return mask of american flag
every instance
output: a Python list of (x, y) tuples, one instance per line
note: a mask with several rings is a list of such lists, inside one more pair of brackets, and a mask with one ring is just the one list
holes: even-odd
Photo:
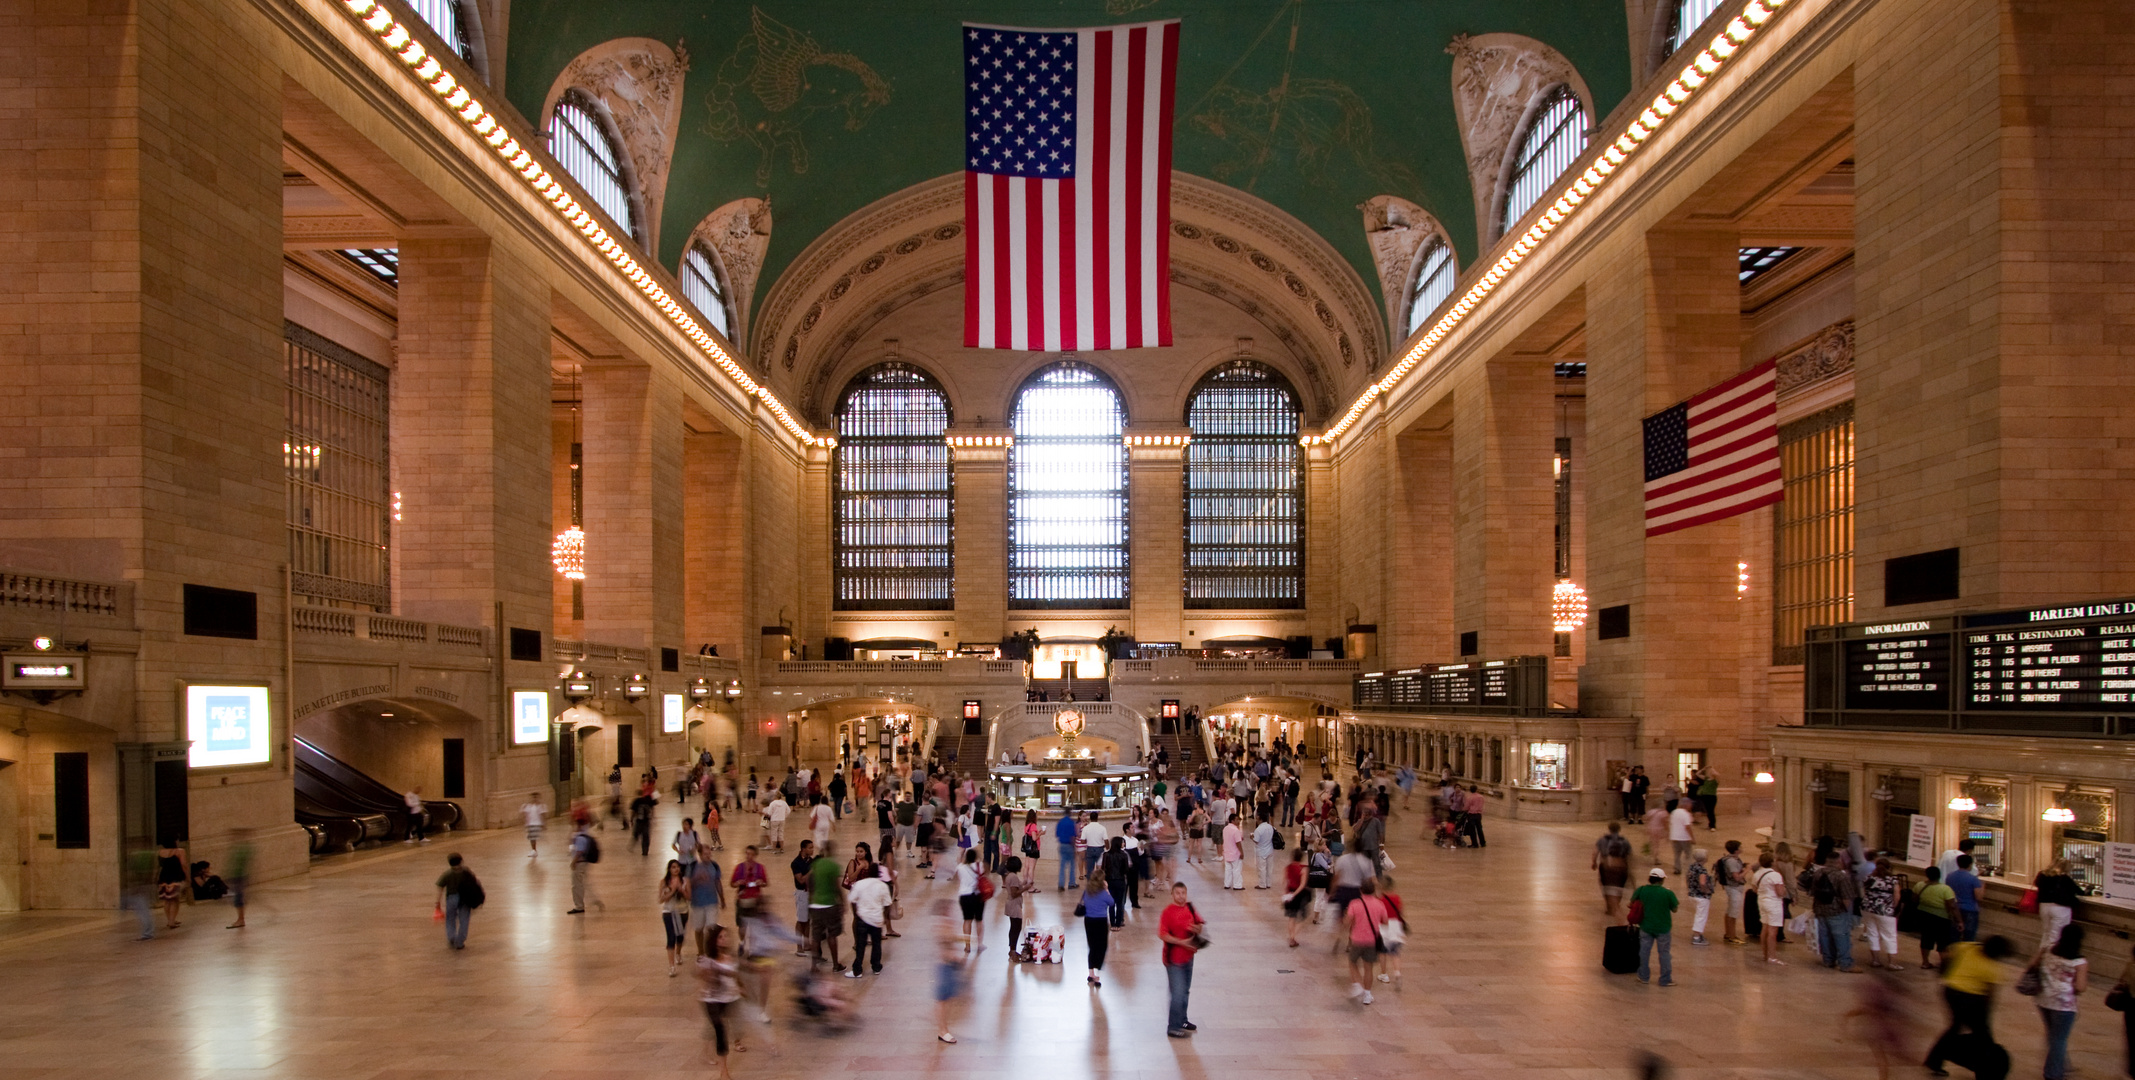
[(1037, 30), (971, 25), (963, 26), (966, 94), (966, 346), (1034, 351), (1099, 350), (1167, 346), (1172, 343), (1168, 276), (1169, 196), (1179, 23), (1175, 21), (1075, 30)]
[(1651, 537), (1718, 520), (1783, 500), (1783, 478), (1777, 426), (1775, 362), (1768, 360), (1685, 401), (1644, 419), (1646, 536)]

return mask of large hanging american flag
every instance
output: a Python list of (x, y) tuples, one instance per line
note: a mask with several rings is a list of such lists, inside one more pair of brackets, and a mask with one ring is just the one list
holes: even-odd
[(1168, 276), (1169, 196), (1179, 23), (1175, 21), (1075, 30), (1038, 30), (964, 25), (966, 96), (966, 346), (1034, 351), (1099, 350), (1167, 346), (1172, 343)]
[(1646, 536), (1651, 537), (1718, 520), (1783, 500), (1783, 478), (1777, 426), (1775, 361), (1766, 361), (1685, 401), (1644, 419)]

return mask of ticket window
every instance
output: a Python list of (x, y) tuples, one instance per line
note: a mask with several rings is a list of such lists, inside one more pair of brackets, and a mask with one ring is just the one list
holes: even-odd
[(1882, 805), (1881, 836), (1878, 847), (1888, 851), (1903, 853), (1907, 851), (1910, 839), (1912, 817), (1920, 813), (1922, 786), (1919, 778), (1884, 774), (1878, 778), (1880, 784), (1891, 793), (1891, 798)]
[(2104, 846), (2111, 836), (2112, 795), (2096, 793), (2065, 793), (2050, 798), (2052, 805), (2072, 811), (2076, 820), (2053, 823), (2051, 834), (2051, 850), (2054, 856), (2067, 862), (2069, 874), (2076, 882), (2081, 893), (2091, 895), (2101, 891), (2103, 883)]
[(2006, 840), (2007, 787), (2002, 784), (1968, 783), (1961, 786), (1962, 796), (1972, 799), (1976, 806), (1968, 811), (1961, 811), (1959, 817), (1959, 836), (1973, 841), (1974, 872), (1982, 877), (1997, 876), (2003, 871)]
[(1570, 786), (1568, 761), (1569, 757), (1568, 743), (1541, 743), (1529, 743), (1528, 752), (1528, 781), (1531, 786), (1542, 788), (1562, 788)]
[(1817, 795), (1815, 806), (1817, 811), (1817, 836), (1830, 836), (1843, 844), (1852, 828), (1850, 793), (1851, 779), (1849, 772), (1826, 769), (1819, 774), (1826, 785), (1825, 790)]

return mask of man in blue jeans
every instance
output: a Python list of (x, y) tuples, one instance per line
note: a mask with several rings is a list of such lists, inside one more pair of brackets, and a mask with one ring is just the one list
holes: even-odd
[(1857, 910), (1861, 892), (1857, 879), (1844, 865), (1838, 852), (1834, 851), (1815, 872), (1810, 885), (1821, 957), (1824, 966), (1858, 974), (1852, 955), (1852, 936), (1858, 922)]
[(1172, 884), (1171, 903), (1160, 916), (1159, 935), (1162, 945), (1162, 956), (1169, 992), (1167, 1035), (1174, 1038), (1189, 1038), (1198, 1027), (1187, 1018), (1193, 963), (1198, 948), (1194, 941), (1204, 923), (1188, 900), (1188, 887), (1183, 883)]
[(1977, 941), (1980, 916), (1980, 902), (1984, 892), (1983, 881), (1973, 872), (1974, 862), (1973, 856), (1964, 853), (1956, 859), (1956, 871), (1946, 877), (1944, 882), (1957, 896), (1959, 941)]
[(1054, 828), (1060, 868), (1058, 876), (1058, 891), (1062, 891), (1076, 884), (1078, 880), (1077, 874), (1075, 844), (1079, 831), (1073, 816), (1064, 806)]

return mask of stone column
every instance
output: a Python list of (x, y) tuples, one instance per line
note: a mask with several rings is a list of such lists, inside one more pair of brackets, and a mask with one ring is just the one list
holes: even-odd
[(1007, 436), (1002, 429), (951, 428), (955, 499), (955, 550), (954, 555), (956, 635), (959, 641), (993, 642), (1002, 640), (1012, 629), (1007, 608)]
[(723, 657), (742, 657), (755, 644), (753, 629), (744, 623), (741, 439), (704, 421), (708, 431), (689, 426), (683, 438), (684, 626), (685, 651), (694, 651), (708, 643), (716, 646)]
[(1391, 663), (1398, 666), (1447, 661), (1457, 656), (1454, 610), (1455, 583), (1454, 530), (1455, 514), (1453, 428), (1451, 410), (1440, 408), (1396, 438), (1387, 558), (1390, 600), (1388, 624), (1381, 627), (1382, 650)]
[(1555, 423), (1553, 367), (1548, 357), (1506, 357), (1465, 368), (1454, 392), (1453, 447), (1454, 520), (1453, 629), (1458, 633), (1477, 632), (1479, 656), (1548, 655), (1554, 650), (1549, 608), (1554, 566), (1554, 497), (1551, 466)]
[(1742, 370), (1737, 237), (1727, 229), (1685, 229), (1623, 238), (1623, 251), (1596, 264), (1621, 268), (1588, 283), (1589, 529), (1590, 601), (1596, 612), (1587, 633), (1597, 633), (1600, 608), (1630, 605), (1630, 637), (1590, 641), (1579, 697), (1588, 714), (1636, 716), (1641, 726), (1632, 760), (1657, 777), (1672, 774), (1678, 747), (1727, 748), (1722, 764), (1751, 736), (1752, 721), (1742, 706), (1736, 569), (1745, 517), (1732, 518), (1648, 539), (1644, 530), (1642, 417), (1670, 406)]
[(680, 391), (659, 385), (648, 365), (627, 360), (587, 362), (583, 374), (583, 508), (587, 538), (587, 572), (584, 628), (587, 639), (635, 647), (653, 647), (680, 641), (683, 579), (682, 508), (683, 434)]
[(1184, 459), (1189, 432), (1180, 426), (1135, 424), (1128, 428), (1131, 632), (1139, 639), (1155, 641), (1184, 641)]

